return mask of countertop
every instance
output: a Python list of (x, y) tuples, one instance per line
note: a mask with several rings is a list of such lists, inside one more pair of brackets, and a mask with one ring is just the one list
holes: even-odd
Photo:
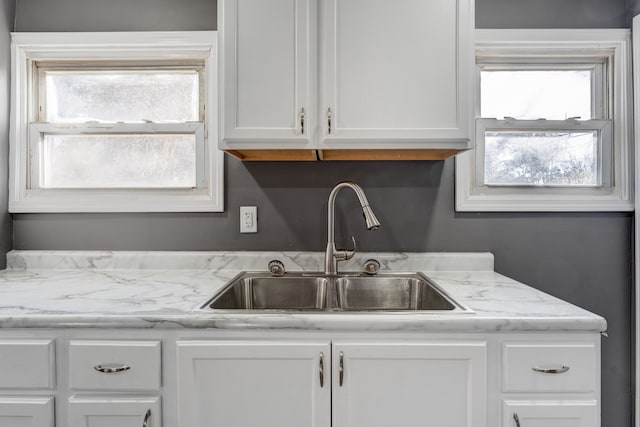
[(494, 271), (493, 255), (489, 253), (361, 253), (348, 262), (339, 263), (339, 271), (359, 271), (365, 259), (376, 258), (382, 263), (382, 270), (423, 272), (456, 300), (471, 309), (473, 313), (443, 314), (423, 313), (244, 313), (232, 314), (201, 310), (202, 305), (218, 290), (241, 271), (264, 271), (269, 260), (280, 259), (289, 271), (322, 271), (324, 253), (312, 252), (124, 252), (12, 251), (7, 256), (7, 269), (0, 272), (0, 328), (146, 328), (169, 329), (181, 328), (342, 330), (403, 331), (446, 331), (469, 332), (492, 331), (566, 331), (605, 332), (607, 326), (604, 318), (499, 274)]

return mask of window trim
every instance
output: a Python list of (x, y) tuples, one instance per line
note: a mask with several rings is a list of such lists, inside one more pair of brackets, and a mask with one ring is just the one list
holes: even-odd
[[(213, 31), (194, 31), (190, 32), (111, 32), (67, 33), (12, 33), (12, 71), (9, 185), (9, 212), (16, 213), (39, 212), (220, 212), (224, 211), (223, 200), (224, 155), (217, 148), (217, 33)], [(59, 189), (29, 189), (29, 140), (35, 128), (55, 130), (55, 125), (31, 122), (38, 112), (28, 110), (37, 106), (38, 100), (34, 98), (32, 67), (34, 61), (56, 62), (70, 59), (89, 61), (111, 60), (130, 62), (139, 60), (146, 64), (150, 61), (203, 61), (205, 65), (203, 76), (205, 85), (204, 102), (205, 106), (204, 129), (201, 124), (153, 124), (161, 131), (183, 129), (204, 135), (204, 144), (200, 144), (199, 152), (203, 167), (198, 178), (204, 178), (203, 187), (191, 189)], [(100, 131), (102, 124), (68, 125), (79, 133)], [(122, 127), (135, 129), (137, 125), (123, 124)]]
[[(551, 30), (476, 30), (475, 52), (477, 57), (483, 58), (481, 63), (507, 64), (511, 61), (522, 62), (529, 56), (546, 65), (552, 65), (554, 55), (563, 59), (560, 66), (567, 63), (566, 58), (574, 58), (577, 63), (582, 63), (589, 57), (608, 56), (610, 68), (605, 84), (610, 88), (612, 101), (605, 105), (604, 117), (612, 119), (611, 132), (613, 136), (611, 155), (611, 174), (612, 186), (600, 187), (598, 192), (593, 188), (550, 187), (546, 188), (515, 186), (488, 187), (478, 183), (477, 167), (484, 167), (483, 159), (478, 157), (483, 153), (482, 137), (476, 133), (476, 148), (457, 156), (455, 177), (456, 197), (456, 211), (490, 211), (523, 212), (546, 211), (633, 211), (631, 180), (630, 125), (629, 119), (631, 98), (630, 87), (630, 33), (627, 29)], [(476, 67), (475, 113), (477, 118), (476, 132), (490, 119), (479, 118), (480, 106), (480, 96), (479, 67)], [(563, 121), (550, 121), (546, 123), (561, 126)], [(596, 118), (584, 123), (595, 122)]]

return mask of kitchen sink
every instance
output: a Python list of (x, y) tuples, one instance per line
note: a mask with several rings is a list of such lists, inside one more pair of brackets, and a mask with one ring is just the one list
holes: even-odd
[(326, 295), (329, 279), (319, 276), (307, 276), (290, 274), (280, 277), (276, 277), (260, 274), (243, 273), (228, 284), (209, 302), (205, 306), (213, 309), (246, 310), (289, 310), (312, 311), (324, 310), (326, 306)]
[(440, 288), (421, 273), (382, 273), (372, 276), (359, 273), (341, 273), (335, 277), (319, 272), (289, 272), (280, 277), (262, 273), (243, 272), (229, 282), (201, 308), (206, 310), (251, 311), (259, 310), (273, 312), (315, 312), (319, 313), (340, 312), (400, 312), (469, 313), (469, 309), (456, 302)]
[(336, 287), (338, 306), (343, 310), (351, 311), (356, 310), (393, 310), (454, 310), (457, 306), (429, 281), (423, 278), (411, 276), (342, 277), (337, 278), (335, 283)]

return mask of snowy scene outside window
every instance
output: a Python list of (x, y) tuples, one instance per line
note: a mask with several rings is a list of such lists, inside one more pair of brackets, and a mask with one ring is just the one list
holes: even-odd
[[(516, 185), (545, 186), (549, 185), (570, 186), (599, 185), (598, 166), (599, 143), (597, 132), (532, 130), (486, 131), (484, 135), (485, 148), (484, 181), (485, 185)], [(481, 117), (488, 118), (526, 120), (588, 120), (592, 118), (592, 73), (588, 70), (520, 70), (516, 71), (481, 71)], [(518, 123), (514, 120), (513, 127), (518, 128)]]

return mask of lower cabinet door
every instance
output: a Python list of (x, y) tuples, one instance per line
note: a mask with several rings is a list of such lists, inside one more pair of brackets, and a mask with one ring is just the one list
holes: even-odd
[(161, 427), (161, 410), (159, 397), (124, 397), (106, 396), (78, 397), (74, 396), (69, 399), (69, 427)]
[(600, 424), (598, 418), (598, 406), (596, 401), (503, 401), (503, 427), (598, 427)]
[(54, 399), (51, 397), (0, 397), (0, 427), (54, 427)]
[(258, 427), (262, 426), (293, 427), (330, 427), (330, 403), (331, 389), (330, 346), (328, 341), (313, 342), (259, 341), (182, 341), (177, 343), (178, 391), (178, 427)]
[(414, 427), (487, 427), (487, 350), (485, 342), (401, 342), (394, 343), (357, 342), (333, 342), (333, 384), (332, 407), (333, 427), (387, 427), (391, 426)]

